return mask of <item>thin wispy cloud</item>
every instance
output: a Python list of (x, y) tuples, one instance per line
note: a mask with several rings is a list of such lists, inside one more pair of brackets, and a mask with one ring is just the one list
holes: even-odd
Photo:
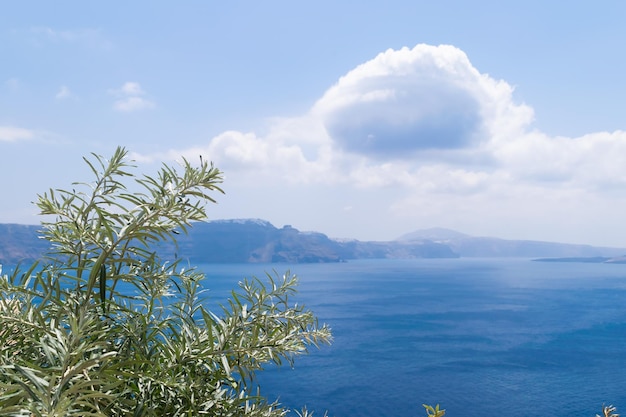
[(145, 93), (139, 84), (140, 83), (132, 82), (126, 82), (121, 88), (115, 91), (114, 92), (118, 94), (134, 96), (140, 95), (144, 95)]
[(119, 98), (114, 102), (113, 107), (115, 110), (123, 112), (132, 112), (154, 108), (156, 105), (153, 101), (145, 97), (146, 94), (138, 82), (126, 82), (120, 88), (108, 90), (110, 94)]
[(128, 97), (123, 99), (117, 100), (114, 104), (114, 109), (123, 112), (131, 112), (154, 108), (155, 106), (154, 102), (141, 97)]
[(13, 142), (26, 140), (30, 139), (34, 137), (34, 133), (32, 130), (21, 128), (9, 126), (0, 126), (0, 142)]
[(113, 45), (103, 34), (101, 30), (92, 28), (72, 29), (59, 29), (46, 26), (35, 26), (30, 28), (30, 32), (33, 43), (37, 46), (42, 46), (46, 44), (76, 44), (91, 48), (106, 49), (111, 49)]
[(69, 87), (62, 85), (59, 89), (55, 97), (58, 100), (62, 100), (75, 99), (76, 95), (69, 89)]
[(4, 83), (5, 86), (9, 91), (14, 92), (19, 90), (21, 84), (19, 79), (14, 77), (6, 80)]

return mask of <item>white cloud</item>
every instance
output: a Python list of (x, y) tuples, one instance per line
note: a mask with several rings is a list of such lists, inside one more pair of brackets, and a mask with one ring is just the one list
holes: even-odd
[(114, 109), (119, 111), (126, 112), (131, 112), (141, 110), (154, 108), (155, 104), (151, 101), (141, 97), (129, 97), (115, 101), (114, 105)]
[(143, 95), (145, 94), (138, 82), (127, 82), (123, 84), (124, 85), (120, 88), (119, 92), (125, 95)]
[(418, 45), (412, 49), (389, 50), (349, 72), (330, 88), (314, 106), (313, 113), (320, 116), (331, 137), (345, 150), (378, 159), (410, 158), (426, 150), (446, 150), (468, 148), (487, 141), (498, 132), (502, 120), (506, 118), (505, 128), (523, 128), (532, 118), (532, 113), (527, 107), (514, 104), (512, 100), (512, 89), (506, 84), (479, 73), (471, 64), (464, 52), (452, 46)]
[(598, 188), (618, 186), (626, 188), (626, 131), (616, 131), (611, 133), (607, 132), (592, 133), (578, 138), (558, 137), (550, 137), (540, 132), (533, 132), (515, 137), (505, 142), (499, 142), (493, 148), (494, 155), (502, 166), (517, 180), (542, 183), (560, 183), (589, 188)]
[[(490, 183), (506, 181), (512, 187), (519, 183), (575, 183), (589, 187), (626, 183), (626, 132), (596, 133), (579, 138), (552, 137), (532, 130), (533, 110), (526, 105), (514, 103), (512, 86), (478, 71), (461, 50), (451, 46), (419, 45), (412, 49), (388, 50), (346, 74), (314, 104), (309, 114), (296, 118), (273, 119), (266, 135), (229, 131), (210, 139), (207, 144), (193, 150), (234, 171), (266, 172), (291, 181), (351, 184), (360, 187), (379, 187), (393, 185), (424, 188), (441, 193), (486, 192)], [(143, 94), (138, 83), (126, 83), (117, 93), (122, 94)], [(126, 105), (126, 110), (143, 107), (145, 103), (138, 101)], [(190, 150), (175, 150), (169, 154), (188, 154)]]
[(12, 142), (31, 139), (34, 135), (33, 131), (27, 129), (8, 126), (0, 126), (0, 142)]
[(119, 97), (140, 96), (146, 95), (144, 91), (139, 83), (135, 82), (125, 82), (122, 86), (116, 89), (109, 89), (109, 94)]
[(191, 161), (196, 160), (201, 155), (206, 160), (211, 160), (221, 169), (246, 179), (279, 178), (290, 183), (331, 182), (332, 170), (329, 166), (328, 153), (323, 147), (315, 150), (316, 156), (314, 160), (308, 159), (302, 146), (284, 140), (280, 137), (281, 133), (277, 133), (262, 137), (252, 133), (244, 133), (236, 131), (227, 131), (211, 139), (207, 145), (187, 149), (173, 150), (160, 153), (148, 154), (134, 154), (133, 159), (146, 162), (158, 160), (176, 160), (183, 157)]
[(109, 94), (116, 96), (119, 99), (114, 102), (113, 107), (116, 110), (124, 112), (131, 112), (153, 108), (156, 106), (154, 102), (148, 98), (142, 97), (146, 94), (138, 82), (125, 82), (120, 88), (109, 90)]
[[(460, 49), (450, 46), (419, 45), (411, 49), (388, 50), (344, 75), (322, 95), (307, 114), (297, 118), (272, 119), (266, 133), (227, 131), (192, 149), (171, 150), (159, 157), (174, 158), (201, 154), (226, 172), (229, 183), (248, 184), (252, 182), (280, 188), (281, 184), (320, 184), (328, 194), (363, 193), (363, 201), (376, 200), (375, 207), (387, 206), (387, 215), (405, 224), (439, 225), (457, 227), (470, 233), (480, 226), (498, 236), (497, 228), (506, 228), (523, 236), (531, 229), (527, 222), (534, 222), (536, 230), (550, 226), (563, 233), (581, 223), (592, 222), (604, 211), (606, 218), (622, 219), (618, 209), (626, 202), (626, 131), (596, 132), (576, 138), (550, 136), (533, 128), (533, 109), (514, 100), (514, 90), (509, 84), (478, 71)], [(352, 212), (370, 216), (370, 206), (362, 207), (349, 203), (338, 207), (352, 206)]]

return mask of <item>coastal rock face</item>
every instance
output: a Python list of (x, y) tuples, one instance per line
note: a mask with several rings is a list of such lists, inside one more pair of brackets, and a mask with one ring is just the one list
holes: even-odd
[(289, 226), (279, 229), (268, 222), (261, 220), (251, 219), (249, 220), (222, 220), (196, 224), (189, 230), (189, 235), (181, 238), (180, 243), (180, 254), (184, 257), (188, 257), (192, 262), (211, 263), (254, 263), (287, 262), (291, 263), (312, 262), (337, 262), (341, 260), (336, 249), (336, 244), (325, 235), (318, 233), (303, 233)]
[(188, 258), (193, 262), (214, 263), (270, 263), (275, 262), (298, 263), (338, 262), (354, 259), (392, 258), (421, 258), (458, 257), (447, 245), (425, 241), (415, 242), (362, 242), (354, 240), (343, 241), (331, 239), (324, 234), (315, 232), (302, 232), (290, 226), (278, 228), (263, 220), (249, 219), (247, 220), (222, 220), (194, 225), (188, 236), (182, 238), (179, 245), (181, 255)]

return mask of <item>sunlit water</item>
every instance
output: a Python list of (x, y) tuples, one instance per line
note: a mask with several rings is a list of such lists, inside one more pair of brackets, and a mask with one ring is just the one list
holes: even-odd
[(428, 260), (367, 260), (333, 264), (267, 265), (260, 264), (198, 265), (205, 274), (209, 308), (216, 309), (243, 278), (253, 276), (263, 277), (266, 271), (284, 272), (289, 269), (300, 277), (299, 293), (293, 300), (305, 304), (323, 321), (332, 327), (335, 342), (296, 360), (295, 369), (286, 367), (269, 369), (259, 375), (262, 394), (296, 410), (305, 405), (321, 417), (326, 409), (332, 417), (393, 417), (426, 416), (421, 403), (440, 403), (450, 417), (572, 417), (595, 416), (604, 404), (613, 404), (626, 416), (626, 265), (559, 263), (542, 263), (519, 259), (461, 259)]
[(272, 399), (278, 397), (284, 405), (296, 408), (306, 405), (320, 415), (326, 410), (333, 416), (424, 416), (423, 403), (440, 403), (449, 416), (520, 416), (595, 416), (604, 404), (613, 404), (626, 411), (626, 265), (555, 263), (541, 263), (515, 259), (448, 259), (444, 260), (372, 260), (333, 264), (297, 265), (201, 265), (207, 274), (206, 287), (210, 289), (211, 302), (220, 302), (240, 279), (275, 269), (280, 272), (289, 268), (301, 278), (297, 302), (303, 302), (334, 330), (334, 343), (297, 360), (295, 369), (283, 368), (269, 370), (260, 375), (261, 391)]

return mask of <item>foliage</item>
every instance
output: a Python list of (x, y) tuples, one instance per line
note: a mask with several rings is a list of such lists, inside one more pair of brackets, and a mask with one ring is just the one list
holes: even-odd
[[(616, 413), (617, 409), (612, 405), (608, 405), (610, 406), (603, 406), (603, 410), (602, 417), (619, 417), (619, 414)], [(601, 417), (600, 415), (596, 415), (596, 417)]]
[[(427, 417), (443, 417), (445, 414), (445, 410), (439, 408), (439, 403), (434, 407), (426, 404), (422, 404), (426, 411)], [(616, 413), (617, 409), (612, 405), (607, 406), (603, 406), (602, 416), (596, 414), (596, 417), (619, 417), (619, 414)]]
[[(292, 363), (295, 356), (306, 352), (309, 346), (330, 342), (330, 330), (318, 323), (312, 312), (289, 302), (298, 281), (291, 273), (268, 275), (266, 280), (246, 279), (218, 314), (203, 307), (201, 288), (202, 272), (181, 267), (180, 259), (169, 262), (161, 259), (156, 249), (161, 241), (174, 241), (195, 222), (206, 219), (205, 203), (214, 201), (210, 193), (221, 192), (222, 173), (204, 160), (197, 168), (185, 160), (181, 165), (182, 172), (164, 164), (156, 176), (135, 177), (125, 149), (118, 148), (109, 161), (97, 155), (85, 159), (96, 179), (91, 183), (78, 183), (73, 190), (52, 190), (40, 196), (36, 203), (44, 217), (42, 237), (53, 245), (49, 255), (28, 269), (0, 277), (0, 414), (8, 416), (283, 416), (289, 411), (262, 397), (254, 375), (270, 363)], [(135, 192), (124, 184), (134, 179)]]
[[(445, 410), (440, 410), (438, 403), (435, 407), (426, 404), (422, 404), (425, 409), (428, 417), (443, 417), (445, 414)], [(619, 417), (619, 414), (616, 413), (617, 408), (612, 405), (607, 406), (603, 406), (602, 416), (596, 414), (596, 417)]]
[(426, 404), (422, 404), (425, 409), (428, 417), (442, 417), (446, 414), (444, 409), (440, 409), (440, 405), (438, 404), (434, 407), (431, 406)]

